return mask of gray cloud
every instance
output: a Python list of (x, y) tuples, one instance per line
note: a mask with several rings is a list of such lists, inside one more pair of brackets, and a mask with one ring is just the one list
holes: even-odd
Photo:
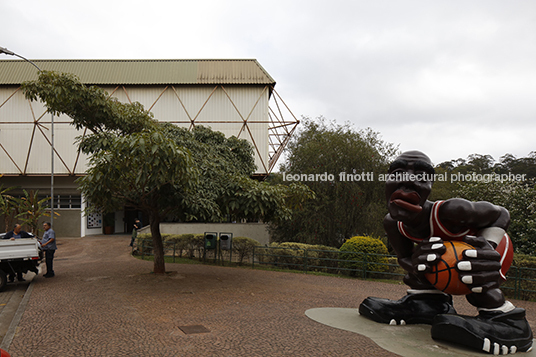
[(536, 111), (536, 3), (532, 1), (479, 0), (475, 1), (446, 0), (440, 1), (317, 1), (275, 0), (261, 5), (245, 0), (215, 1), (201, 0), (194, 3), (183, 1), (95, 1), (88, 3), (54, 0), (46, 1), (31, 0), (22, 2), (1, 2), (0, 10), (3, 15), (0, 44), (29, 58), (256, 58), (277, 81), (277, 89), (296, 116), (322, 116), (342, 122), (350, 121), (360, 128), (371, 127), (382, 134), (385, 140), (399, 144), (402, 149), (420, 149), (429, 153), (435, 163), (476, 153), (490, 154), (496, 159), (507, 152), (521, 157), (536, 149), (532, 141)]

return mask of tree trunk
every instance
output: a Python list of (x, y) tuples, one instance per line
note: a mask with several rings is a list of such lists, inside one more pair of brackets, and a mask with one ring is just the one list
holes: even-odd
[(151, 233), (153, 242), (154, 264), (154, 274), (165, 274), (165, 269), (164, 252), (162, 239), (159, 225), (161, 221), (159, 217), (155, 217), (155, 215), (150, 215), (150, 221)]

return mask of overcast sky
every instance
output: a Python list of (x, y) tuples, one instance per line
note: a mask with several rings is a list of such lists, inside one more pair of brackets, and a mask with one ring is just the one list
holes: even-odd
[(149, 1), (116, 1), (31, 0), (17, 1), (0, 0), (0, 45), (30, 59), (184, 59), (256, 58), (277, 83), (276, 89), (296, 116), (325, 117), (341, 123), (350, 122), (357, 128), (370, 127), (381, 134), (384, 140), (400, 145), (401, 150), (417, 149), (426, 152), (435, 163), (475, 154), (491, 154), (496, 160), (507, 152), (523, 158), (536, 148), (536, 1), (500, 0), (433, 0), (414, 1), (353, 0), (339, 1), (295, 0), (247, 1), (243, 0)]

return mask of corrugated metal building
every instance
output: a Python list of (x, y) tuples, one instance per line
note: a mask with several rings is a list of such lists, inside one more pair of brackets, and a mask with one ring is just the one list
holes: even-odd
[[(112, 96), (123, 102), (139, 102), (159, 120), (190, 128), (196, 125), (205, 125), (222, 132), (227, 136), (233, 135), (250, 141), (254, 147), (257, 175), (265, 175), (271, 171), (298, 122), (275, 91), (275, 81), (254, 58), (234, 60), (32, 60), (41, 69), (77, 74), (83, 84), (100, 86)], [(5, 186), (16, 185), (31, 189), (39, 189), (43, 196), (50, 194), (51, 150), (51, 115), (46, 113), (42, 103), (26, 101), (20, 89), (20, 84), (25, 81), (36, 79), (38, 74), (36, 68), (23, 60), (1, 60), (0, 65), (0, 173), (4, 175), (0, 181)], [(73, 181), (87, 170), (87, 159), (76, 150), (74, 139), (85, 132), (75, 130), (67, 116), (54, 117), (54, 188), (54, 206), (62, 215), (55, 222), (55, 229), (61, 236), (75, 236), (102, 233), (102, 229), (94, 224), (88, 224), (88, 219), (80, 214), (85, 205)], [(117, 212), (115, 216), (115, 232), (127, 231), (130, 224), (129, 212)]]

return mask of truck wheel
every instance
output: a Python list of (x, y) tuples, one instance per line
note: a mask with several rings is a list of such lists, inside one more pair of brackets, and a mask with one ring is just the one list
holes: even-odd
[(5, 288), (7, 284), (7, 278), (6, 273), (2, 270), (0, 268), (0, 291), (3, 291)]

